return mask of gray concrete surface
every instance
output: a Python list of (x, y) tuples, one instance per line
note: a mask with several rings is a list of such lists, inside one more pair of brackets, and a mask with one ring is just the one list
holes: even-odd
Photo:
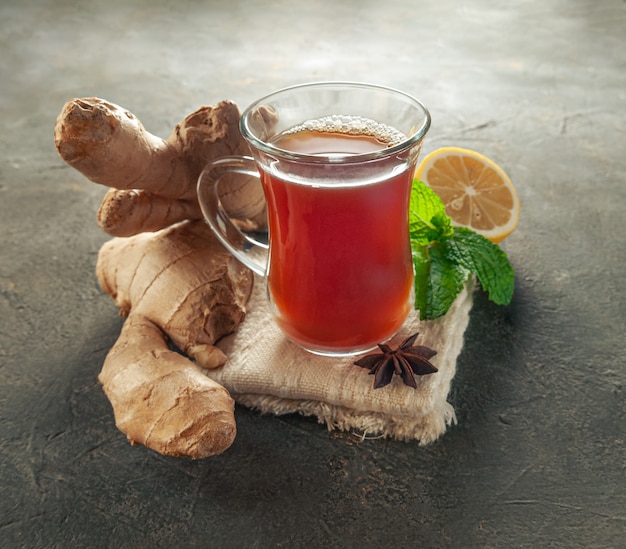
[[(626, 527), (625, 366), (623, 270), (625, 266), (626, 145), (626, 4), (621, 0), (431, 1), (149, 1), (3, 0), (0, 9), (0, 534), (2, 547), (297, 547), (498, 547), (624, 547)], [(420, 97), (431, 109), (434, 122), (423, 152), (445, 145), (473, 147), (502, 164), (516, 184), (524, 204), (520, 228), (502, 245), (518, 272), (513, 304), (499, 308), (477, 297), (450, 397), (460, 420), (440, 441), (428, 447), (327, 432), (324, 427), (302, 417), (273, 418), (237, 408), (238, 436), (232, 448), (220, 457), (195, 462), (162, 457), (141, 447), (131, 447), (115, 427), (109, 404), (97, 382), (97, 374), (122, 325), (112, 301), (100, 291), (94, 276), (95, 253), (107, 238), (97, 227), (94, 214), (105, 191), (60, 161), (51, 140), (54, 120), (67, 98), (96, 95), (134, 111), (152, 132), (166, 137), (175, 123), (198, 106), (228, 97), (243, 106), (259, 96), (289, 84), (322, 79), (364, 80), (400, 88)]]

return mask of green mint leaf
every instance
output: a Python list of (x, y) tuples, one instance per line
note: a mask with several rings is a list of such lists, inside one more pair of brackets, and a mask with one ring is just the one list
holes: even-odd
[(440, 247), (437, 243), (446, 240), (455, 233), (450, 218), (445, 211), (445, 206), (439, 196), (421, 181), (414, 180), (412, 185), (409, 214), (411, 247), (415, 272), (415, 309), (419, 310), (421, 320), (433, 319), (445, 314), (460, 291), (469, 274), (467, 269), (456, 264), (445, 256), (445, 248)]
[(431, 263), (428, 251), (428, 247), (423, 245), (417, 244), (412, 241), (411, 244), (413, 262), (415, 275), (414, 279), (415, 309), (420, 311), (420, 318), (424, 319), (424, 315), (427, 313), (428, 293)]
[(470, 275), (470, 271), (447, 256), (447, 248), (442, 244), (437, 244), (428, 248), (430, 260), (430, 269), (427, 290), (426, 305), (424, 309), (420, 309), (420, 320), (434, 319), (445, 314), (463, 288), (465, 283)]
[(443, 243), (445, 254), (450, 261), (457, 263), (476, 275), (482, 287), (488, 294), (489, 299), (499, 305), (508, 305), (512, 298), (514, 287), (514, 271), (505, 253), (495, 244), (486, 238), (465, 227), (456, 227), (452, 236)]
[(421, 181), (414, 180), (411, 191), (410, 199), (409, 220), (411, 240), (417, 244), (424, 245), (428, 245), (443, 238), (453, 232), (450, 220), (445, 213), (445, 207), (439, 196)]

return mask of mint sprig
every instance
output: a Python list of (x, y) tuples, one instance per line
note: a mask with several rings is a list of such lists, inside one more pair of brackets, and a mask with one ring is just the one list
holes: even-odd
[(427, 320), (443, 316), (448, 310), (471, 275), (475, 275), (491, 301), (502, 306), (511, 302), (514, 286), (514, 271), (506, 255), (500, 247), (481, 235), (467, 228), (453, 226), (451, 218), (445, 213), (445, 206), (439, 196), (421, 181), (414, 180), (411, 195), (409, 216), (410, 236), (413, 261), (415, 269), (415, 309), (419, 310), (420, 319)]

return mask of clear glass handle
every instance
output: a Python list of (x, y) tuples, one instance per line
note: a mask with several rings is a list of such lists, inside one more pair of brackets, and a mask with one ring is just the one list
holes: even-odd
[(243, 176), (259, 178), (259, 173), (253, 158), (245, 156), (232, 156), (221, 158), (210, 163), (206, 166), (200, 175), (197, 186), (197, 196), (205, 220), (221, 243), (243, 264), (259, 275), (265, 277), (267, 269), (267, 252), (269, 248), (268, 244), (258, 240), (240, 230), (227, 215), (221, 203), (218, 190), (220, 182), (227, 173), (239, 174)]

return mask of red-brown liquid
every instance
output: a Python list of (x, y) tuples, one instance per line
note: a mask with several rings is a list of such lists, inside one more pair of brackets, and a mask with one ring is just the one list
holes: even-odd
[[(266, 172), (261, 173), (268, 204), (271, 246), (268, 284), (271, 298), (278, 311), (277, 320), (288, 336), (305, 347), (321, 350), (339, 351), (372, 346), (392, 336), (401, 326), (409, 311), (413, 274), (407, 223), (411, 170), (363, 186), (341, 186), (341, 174), (335, 176), (337, 183), (320, 186), (287, 182)], [(305, 132), (284, 137), (275, 143), (280, 148), (311, 154), (361, 153), (386, 147), (371, 137), (317, 132)], [(312, 174), (324, 168), (312, 165)]]

